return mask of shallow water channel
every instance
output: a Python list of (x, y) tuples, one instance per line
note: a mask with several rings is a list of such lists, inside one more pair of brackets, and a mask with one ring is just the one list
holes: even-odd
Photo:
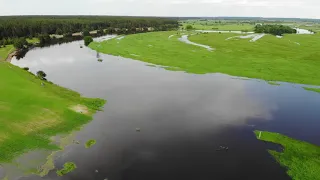
[[(84, 96), (104, 98), (108, 100), (103, 112), (99, 112), (94, 116), (94, 120), (83, 127), (81, 131), (74, 133), (76, 139), (81, 144), (71, 144), (55, 158), (55, 166), (60, 169), (64, 163), (70, 161), (76, 163), (77, 169), (69, 174), (58, 178), (54, 170), (43, 178), (35, 176), (26, 176), (19, 179), (26, 180), (36, 180), (40, 179), (57, 180), (180, 180), (244, 179), (248, 180), (267, 179), (289, 179), (282, 167), (276, 163), (266, 150), (267, 144), (256, 139), (253, 133), (254, 129), (265, 130), (277, 132), (296, 138), (320, 145), (320, 120), (320, 94), (303, 90), (299, 85), (283, 83), (279, 86), (273, 86), (261, 80), (248, 80), (221, 74), (214, 74), (198, 75), (181, 72), (168, 71), (160, 67), (152, 67), (143, 62), (107, 55), (100, 54), (101, 62), (97, 62), (97, 53), (86, 47), (79, 48), (83, 41), (30, 50), (23, 59), (11, 61), (13, 64), (23, 67), (29, 67), (33, 73), (42, 70), (46, 72), (48, 80), (79, 92)], [(22, 173), (8, 166), (0, 172), (2, 177), (6, 172), (20, 177)], [(98, 143), (89, 149), (84, 148), (84, 143), (90, 139), (95, 139)], [(44, 158), (46, 154), (36, 153), (31, 153), (26, 158), (33, 159)], [(228, 151), (219, 150), (220, 146), (230, 147)], [(136, 132), (136, 128), (140, 128), (140, 132)]]

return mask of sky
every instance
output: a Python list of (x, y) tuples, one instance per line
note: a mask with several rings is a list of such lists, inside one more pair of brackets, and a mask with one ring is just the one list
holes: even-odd
[(320, 0), (49, 0), (0, 0), (0, 15), (115, 15), (138, 16), (170, 16), (189, 17), (191, 16), (202, 17), (231, 16), (260, 17), (282, 17), (315, 18), (320, 18)]

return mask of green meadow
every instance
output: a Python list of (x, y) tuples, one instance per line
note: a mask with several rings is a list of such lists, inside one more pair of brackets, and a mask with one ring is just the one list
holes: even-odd
[(82, 97), (79, 93), (60, 87), (49, 82), (40, 80), (40, 79), (28, 72), (7, 62), (0, 62), (0, 77), (2, 77), (0, 83), (0, 134), (0, 162), (9, 162), (17, 156), (26, 152), (37, 149), (56, 150), (60, 148), (51, 142), (50, 138), (59, 134), (69, 133), (74, 130), (78, 129), (83, 125), (91, 120), (94, 113), (99, 110), (105, 104), (105, 100)]
[(278, 163), (287, 168), (287, 174), (293, 178), (291, 179), (298, 180), (315, 180), (319, 179), (320, 175), (320, 147), (311, 144), (306, 142), (299, 141), (277, 133), (268, 132), (264, 131), (255, 131), (255, 134), (258, 139), (264, 141), (282, 145), (284, 148), (284, 152), (279, 152), (272, 150), (267, 150), (275, 159)]
[[(193, 45), (186, 44), (178, 40), (182, 32), (170, 31), (172, 32), (158, 32), (129, 35), (120, 40), (114, 39), (102, 42), (92, 42), (88, 47), (103, 53), (126, 57), (151, 63), (164, 66), (168, 66), (172, 69), (201, 74), (217, 72), (237, 76), (262, 79), (268, 81), (281, 81), (293, 83), (320, 85), (320, 72), (318, 68), (320, 65), (320, 35), (298, 35), (296, 34), (286, 35), (282, 38), (278, 38), (272, 35), (267, 35), (260, 39), (252, 43), (249, 39), (236, 38), (240, 34), (226, 33), (206, 33), (184, 32), (195, 35), (189, 36), (189, 40), (201, 44), (208, 45), (216, 49), (213, 51), (208, 51), (207, 49)], [(228, 40), (227, 39), (231, 37), (236, 37)], [(170, 34), (174, 36), (169, 38)]]

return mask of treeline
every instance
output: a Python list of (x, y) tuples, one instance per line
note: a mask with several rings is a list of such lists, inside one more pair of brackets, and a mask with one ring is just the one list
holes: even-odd
[(123, 33), (133, 33), (140, 30), (144, 31), (151, 28), (155, 31), (163, 31), (175, 29), (179, 26), (177, 19), (170, 18), (148, 17), (130, 17), (96, 16), (8, 16), (6, 17), (0, 17), (0, 40), (6, 39), (6, 40), (14, 38), (25, 37), (37, 37), (40, 35), (52, 34), (63, 35), (69, 35), (78, 32), (98, 30), (103, 31), (107, 30), (108, 32), (113, 33), (119, 31)]
[(259, 25), (256, 25), (254, 30), (256, 34), (257, 33), (264, 33), (276, 35), (290, 34), (294, 34), (297, 33), (297, 30), (292, 28), (288, 26), (280, 25), (263, 25), (257, 24)]

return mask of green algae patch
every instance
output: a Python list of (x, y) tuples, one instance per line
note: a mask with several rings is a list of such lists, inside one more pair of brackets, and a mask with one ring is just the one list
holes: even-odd
[(63, 165), (63, 169), (56, 171), (57, 175), (60, 176), (64, 176), (66, 174), (71, 172), (77, 168), (75, 163), (71, 162), (68, 162)]
[(279, 152), (272, 150), (267, 150), (275, 159), (280, 165), (287, 168), (287, 173), (292, 179), (297, 180), (314, 180), (319, 179), (320, 175), (320, 147), (309, 143), (293, 139), (282, 134), (264, 131), (254, 131), (256, 136), (259, 140), (273, 143), (281, 145), (285, 148), (283, 152)]
[(88, 140), (85, 144), (86, 149), (87, 148), (91, 148), (92, 146), (96, 144), (96, 140), (92, 139), (90, 140)]

